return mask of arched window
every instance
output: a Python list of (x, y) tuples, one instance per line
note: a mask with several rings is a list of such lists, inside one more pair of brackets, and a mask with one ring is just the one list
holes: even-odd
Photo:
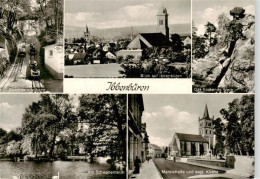
[(163, 20), (159, 20), (159, 25), (163, 25)]

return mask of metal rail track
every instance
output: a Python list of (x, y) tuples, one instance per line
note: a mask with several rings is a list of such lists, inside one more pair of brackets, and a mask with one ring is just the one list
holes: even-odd
[(31, 80), (32, 84), (32, 88), (33, 92), (37, 93), (38, 92), (45, 92), (45, 88), (44, 88), (39, 80)]
[(13, 66), (10, 74), (7, 78), (6, 82), (5, 83), (2, 87), (1, 90), (4, 89), (9, 80), (11, 80), (11, 78), (13, 82), (15, 82), (17, 78), (18, 73), (22, 71), (21, 70), (23, 65), (24, 58), (18, 57), (17, 57)]

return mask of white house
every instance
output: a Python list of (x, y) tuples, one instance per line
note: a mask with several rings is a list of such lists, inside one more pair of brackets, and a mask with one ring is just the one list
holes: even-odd
[(116, 54), (119, 58), (119, 56), (123, 57), (123, 59), (126, 59), (128, 55), (129, 56), (133, 56), (134, 58), (134, 60), (140, 60), (142, 56), (142, 49), (138, 49), (136, 50), (121, 50), (116, 52)]
[(184, 46), (189, 45), (191, 45), (191, 37), (189, 36), (187, 36), (183, 41)]
[(157, 158), (161, 157), (161, 156), (163, 153), (162, 149), (158, 146), (154, 144), (149, 144), (148, 148), (149, 146), (149, 157), (153, 158)]
[(116, 57), (113, 53), (109, 52), (107, 52), (105, 56), (110, 59), (116, 59)]
[(59, 79), (63, 79), (63, 75), (64, 59), (64, 49), (63, 45), (58, 44), (55, 44), (47, 46), (44, 47), (45, 51), (45, 56), (44, 62), (46, 67), (51, 73), (55, 78)]
[(112, 43), (108, 43), (103, 47), (103, 51), (107, 52), (107, 50), (108, 52), (110, 48), (114, 48), (116, 45), (116, 43), (110, 42)]
[(7, 47), (7, 40), (3, 37), (0, 35), (0, 58), (4, 57), (8, 59), (9, 59), (9, 57)]

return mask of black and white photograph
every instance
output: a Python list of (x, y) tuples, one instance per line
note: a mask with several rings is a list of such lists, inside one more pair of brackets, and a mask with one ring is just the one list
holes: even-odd
[(255, 70), (255, 5), (253, 0), (223, 0), (219, 1), (213, 0), (208, 1), (204, 0), (193, 1), (192, 28), (192, 68), (193, 92), (198, 93), (218, 93), (222, 92), (227, 93), (250, 93), (254, 92), (255, 82), (254, 74)]
[(168, 95), (146, 94), (128, 94), (128, 158), (129, 174), (128, 178), (134, 179), (157, 178), (173, 179), (186, 178), (234, 178), (239, 179), (254, 178), (255, 149), (254, 128), (255, 130), (254, 109), (254, 94), (174, 94)]
[(99, 0), (95, 1), (91, 0), (65, 0), (65, 78), (191, 78), (191, 0), (166, 0), (162, 1), (152, 0), (113, 0), (109, 1)]
[(75, 95), (61, 94), (26, 94), (22, 95), (14, 94), (2, 94), (0, 97), (0, 178), (27, 179), (74, 179), (103, 178), (126, 178), (126, 95), (108, 94), (79, 94)]
[(27, 92), (31, 93), (54, 92), (63, 92), (64, 47), (63, 42), (63, 0), (1, 0), (0, 3), (0, 92), (8, 93)]

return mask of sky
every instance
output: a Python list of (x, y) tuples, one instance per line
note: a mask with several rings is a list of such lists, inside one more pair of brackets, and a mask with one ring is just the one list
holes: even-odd
[[(26, 107), (27, 107), (34, 102), (38, 101), (40, 99), (40, 95), (38, 94), (1, 94), (0, 97), (0, 128), (2, 128), (8, 131), (9, 131), (18, 127), (21, 127), (22, 117), (24, 113)], [(73, 98), (73, 102), (74, 106), (75, 106), (79, 105), (78, 96), (80, 95), (71, 95)]]
[(205, 31), (205, 26), (204, 26), (207, 22), (211, 22), (212, 23), (217, 27), (217, 18), (221, 13), (225, 13), (230, 19), (233, 18), (229, 15), (229, 11), (235, 7), (242, 7), (246, 10), (245, 13), (249, 13), (255, 15), (255, 9), (254, 0), (193, 0), (192, 3), (193, 21), (198, 29), (197, 34), (199, 35), (203, 35)]
[(22, 116), (26, 107), (30, 105), (33, 102), (35, 102), (39, 100), (40, 99), (40, 95), (36, 94), (22, 94), (24, 95), (18, 94), (1, 94), (0, 97), (0, 128), (2, 128), (8, 131), (9, 131), (16, 128), (21, 126)]
[(191, 134), (198, 134), (198, 118), (203, 116), (205, 105), (207, 104), (210, 117), (214, 116), (214, 118), (222, 117), (219, 111), (223, 108), (227, 109), (229, 102), (236, 98), (240, 98), (243, 94), (187, 94), (185, 95), (181, 94), (175, 95), (143, 95), (144, 105), (144, 110), (142, 118), (142, 123), (146, 123), (147, 127), (146, 129), (148, 134), (150, 143), (155, 144), (159, 146), (166, 146), (170, 143), (175, 132)]
[(162, 5), (167, 8), (169, 16), (169, 24), (176, 24), (191, 23), (191, 0), (106, 0), (108, 1), (100, 0), (65, 0), (65, 26), (85, 27), (87, 23), (88, 27), (101, 28), (99, 29), (133, 26), (152, 25), (157, 24), (156, 17), (158, 10)]

